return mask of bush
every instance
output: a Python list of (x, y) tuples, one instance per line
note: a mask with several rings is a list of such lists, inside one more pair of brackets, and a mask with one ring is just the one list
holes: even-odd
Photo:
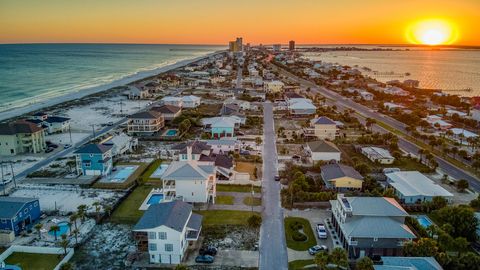
[(303, 242), (307, 240), (307, 236), (304, 234), (298, 231), (293, 231), (292, 236), (292, 238), (294, 241)]
[(262, 222), (262, 217), (259, 215), (254, 214), (249, 217), (247, 221), (249, 227), (256, 228), (260, 227)]

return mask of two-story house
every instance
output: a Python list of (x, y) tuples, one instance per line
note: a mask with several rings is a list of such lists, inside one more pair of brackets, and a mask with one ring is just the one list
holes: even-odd
[(177, 117), (180, 116), (182, 110), (181, 107), (179, 107), (171, 105), (164, 105), (157, 107), (153, 107), (152, 110), (160, 113), (164, 116), (164, 120), (167, 121), (171, 121)]
[(163, 196), (166, 201), (176, 198), (188, 202), (197, 202), (202, 203), (215, 202), (216, 194), (216, 183), (217, 179), (216, 174), (216, 168), (214, 164), (210, 164), (198, 161), (193, 159), (192, 147), (187, 147), (186, 160), (172, 162), (161, 176), (163, 183)]
[(111, 173), (113, 165), (112, 158), (112, 145), (96, 144), (87, 144), (74, 152), (76, 155), (76, 166), (78, 174), (87, 175), (107, 175)]
[(244, 118), (237, 116), (224, 116), (220, 117), (205, 118), (201, 120), (205, 130), (210, 131), (212, 138), (217, 139), (227, 137), (235, 137), (235, 129), (239, 127), (246, 122), (244, 122)]
[(394, 198), (378, 197), (346, 197), (342, 194), (338, 194), (337, 199), (330, 201), (332, 210), (331, 219), (335, 230), (343, 247), (347, 250), (349, 258), (354, 259), (365, 256), (372, 256), (376, 255), (385, 256), (401, 256), (404, 243), (417, 237), (415, 235), (405, 223), (405, 218), (409, 215)]
[(151, 205), (133, 229), (134, 237), (137, 243), (137, 247), (140, 252), (148, 252), (150, 263), (175, 264), (180, 264), (185, 258), (185, 253), (190, 241), (197, 241), (199, 237), (202, 227), (202, 216), (191, 212), (193, 208), (190, 204), (177, 200), (174, 201)]
[(33, 123), (23, 120), (19, 120), (14, 122), (0, 124), (0, 156), (11, 156), (26, 153), (42, 153), (46, 149), (45, 134), (44, 129)]
[(33, 225), (39, 220), (41, 213), (39, 202), (39, 200), (35, 198), (17, 197), (0, 197), (0, 230), (14, 231), (15, 235), (18, 235), (22, 231), (31, 229)]
[(128, 134), (137, 135), (152, 135), (162, 129), (165, 125), (165, 121), (163, 116), (160, 112), (152, 110), (148, 110), (150, 111), (145, 111), (134, 114), (129, 116), (128, 125), (127, 123), (128, 129)]
[(337, 125), (334, 121), (327, 117), (322, 116), (322, 117), (315, 118), (310, 121), (310, 127), (306, 128), (303, 130), (305, 137), (316, 138), (321, 139), (334, 140), (336, 135), (337, 135)]

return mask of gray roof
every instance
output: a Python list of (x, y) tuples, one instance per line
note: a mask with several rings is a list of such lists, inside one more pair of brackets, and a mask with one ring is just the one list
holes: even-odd
[(415, 238), (415, 234), (408, 228), (408, 226), (397, 220), (392, 217), (386, 216), (361, 216), (363, 217), (353, 218), (352, 220), (341, 225), (343, 230), (347, 237), (368, 238)]
[(352, 167), (341, 164), (334, 163), (336, 164), (330, 164), (322, 166), (321, 167), (321, 174), (323, 179), (327, 181), (328, 181), (343, 177), (348, 177), (360, 180), (363, 180), (363, 176), (357, 171)]
[(336, 123), (334, 121), (327, 117), (322, 116), (318, 118), (317, 118), (315, 122), (315, 124), (322, 124), (335, 125)]
[(152, 110), (148, 111), (145, 111), (136, 113), (129, 116), (129, 118), (146, 119), (154, 119), (161, 118), (162, 116), (162, 114), (160, 112)]
[(165, 114), (174, 114), (180, 111), (181, 109), (181, 108), (176, 106), (170, 105), (163, 105), (159, 107), (153, 107), (152, 110), (155, 111)]
[(391, 198), (383, 197), (343, 197), (348, 201), (349, 205), (352, 209), (353, 215), (370, 216), (408, 216), (408, 214), (395, 199)]
[(112, 149), (112, 145), (96, 144), (88, 144), (86, 145), (74, 152), (74, 153), (79, 154), (102, 154)]
[(211, 146), (206, 143), (206, 142), (196, 140), (194, 141), (190, 141), (185, 143), (181, 143), (173, 146), (172, 149), (175, 150), (180, 150), (179, 153), (182, 154), (187, 154), (187, 147), (192, 147), (192, 154), (200, 154), (204, 151), (208, 151), (211, 150)]
[(30, 202), (34, 201), (38, 201), (39, 200), (35, 198), (21, 197), (0, 197), (0, 219), (10, 219), (14, 217), (22, 208), (24, 205)]
[(208, 179), (209, 175), (215, 172), (215, 166), (211, 165), (198, 165), (196, 161), (173, 161), (169, 166), (161, 177), (162, 179), (167, 180), (193, 180)]
[(337, 153), (340, 152), (340, 151), (336, 145), (330, 142), (329, 142), (322, 140), (320, 141), (316, 141), (308, 142), (307, 144), (311, 151), (314, 152), (333, 152)]
[(202, 225), (203, 216), (195, 213), (191, 213), (193, 214), (191, 215), (187, 225), (187, 228), (198, 231), (201, 229)]
[(443, 270), (442, 266), (432, 257), (398, 257), (382, 256), (383, 265), (374, 265), (374, 270), (434, 270)]
[(192, 212), (193, 207), (189, 204), (182, 201), (174, 201), (150, 205), (148, 209), (134, 227), (133, 230), (138, 231), (155, 228), (163, 225), (168, 227), (179, 232), (183, 231), (183, 228), (189, 223), (189, 219)]
[(452, 194), (439, 185), (435, 183), (430, 179), (421, 173), (417, 171), (400, 171), (386, 174), (388, 181), (388, 183), (404, 196), (428, 196), (432, 197), (436, 196), (449, 197), (453, 197), (453, 194)]

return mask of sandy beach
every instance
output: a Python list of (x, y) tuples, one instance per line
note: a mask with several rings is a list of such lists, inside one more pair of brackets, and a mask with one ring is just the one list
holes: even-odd
[(121, 86), (153, 76), (176, 69), (219, 53), (220, 52), (214, 52), (205, 55), (189, 59), (182, 60), (170, 65), (163, 66), (156, 69), (146, 71), (142, 71), (130, 76), (125, 77), (107, 84), (89, 88), (76, 92), (60, 96), (36, 103), (30, 104), (0, 112), (0, 122), (12, 118), (17, 117), (36, 111), (70, 101), (80, 99), (88, 96), (94, 94), (110, 90), (110, 89)]

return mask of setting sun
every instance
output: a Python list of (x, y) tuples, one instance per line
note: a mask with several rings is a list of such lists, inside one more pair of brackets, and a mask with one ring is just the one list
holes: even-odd
[(454, 42), (457, 38), (457, 31), (454, 26), (450, 23), (444, 20), (425, 20), (416, 23), (410, 26), (407, 32), (407, 37), (410, 42), (415, 44), (434, 45), (450, 44)]

